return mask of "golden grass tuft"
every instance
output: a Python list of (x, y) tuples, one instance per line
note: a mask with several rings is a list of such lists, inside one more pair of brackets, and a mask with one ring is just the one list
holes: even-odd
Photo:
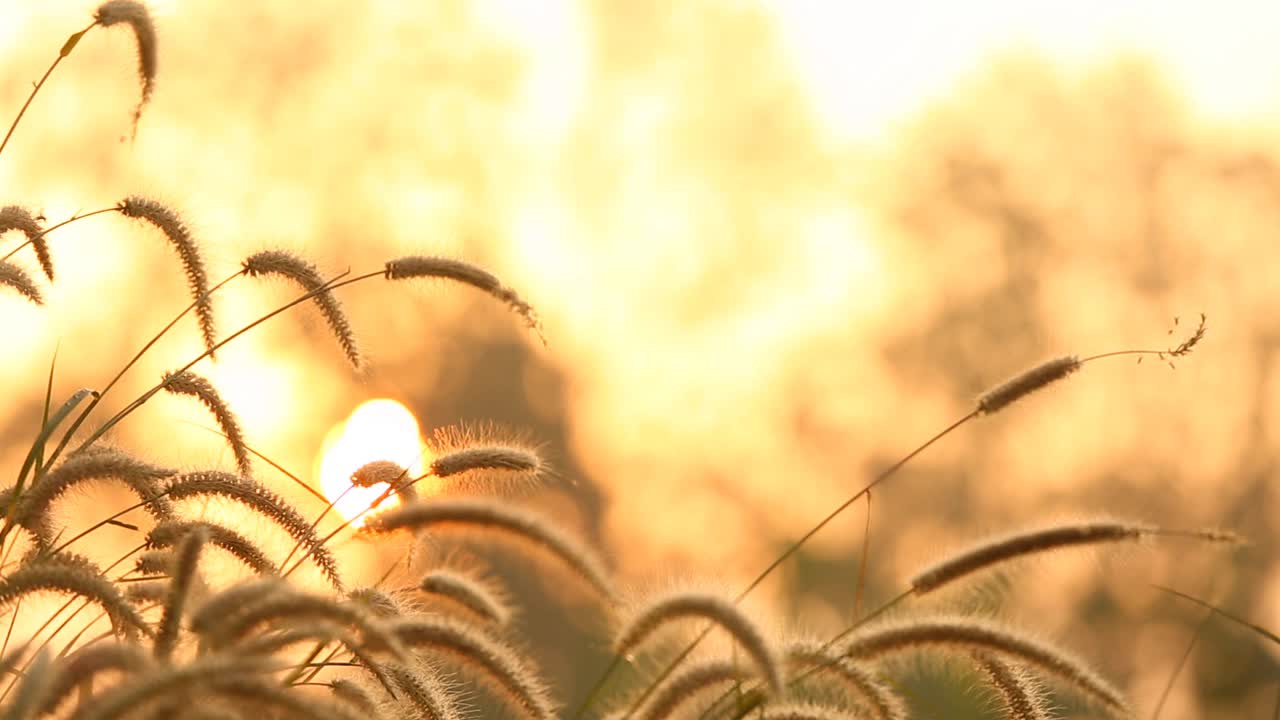
[(0, 285), (12, 288), (35, 305), (42, 305), (44, 301), (42, 293), (29, 274), (21, 267), (11, 262), (5, 261), (0, 261)]
[(197, 318), (206, 349), (211, 357), (217, 344), (215, 319), (207, 273), (201, 251), (187, 226), (176, 212), (155, 200), (138, 196), (129, 196), (116, 207), (124, 216), (146, 221), (160, 230), (165, 236), (178, 254), (194, 301)]
[(843, 649), (844, 654), (852, 658), (873, 661), (895, 653), (932, 648), (945, 649), (966, 653), (987, 652), (1023, 663), (1060, 680), (1079, 694), (1093, 701), (1118, 718), (1132, 714), (1123, 694), (1071, 653), (1015, 630), (1001, 623), (969, 617), (949, 616), (925, 616), (884, 623), (855, 633)]
[(977, 402), (977, 408), (980, 414), (993, 414), (1022, 398), (1070, 375), (1080, 369), (1082, 362), (1076, 355), (1056, 358), (1045, 362), (1019, 374), (980, 396)]
[(165, 390), (174, 394), (194, 397), (209, 409), (233, 452), (238, 472), (245, 477), (251, 476), (253, 469), (249, 454), (238, 419), (222, 398), (214, 386), (206, 379), (188, 370), (174, 373), (166, 373), (161, 381)]
[(357, 369), (363, 368), (363, 361), (356, 342), (354, 332), (343, 308), (331, 291), (325, 288), (325, 282), (314, 265), (294, 254), (281, 250), (269, 250), (253, 254), (242, 262), (242, 270), (248, 275), (254, 277), (277, 275), (292, 280), (312, 295), (312, 299), (321, 312), (351, 365)]
[(615, 653), (621, 656), (628, 655), (662, 626), (678, 620), (697, 618), (709, 621), (727, 632), (754, 662), (759, 676), (765, 680), (772, 694), (779, 694), (783, 685), (782, 664), (757, 624), (733, 602), (717, 595), (697, 592), (678, 591), (655, 599), (645, 605), (621, 626), (616, 634), (613, 646)]
[(559, 559), (604, 597), (612, 600), (615, 596), (612, 584), (595, 554), (573, 538), (561, 532), (553, 523), (537, 515), (491, 500), (469, 498), (421, 501), (393, 509), (371, 518), (365, 526), (363, 531), (371, 535), (403, 529), (422, 529), (438, 526), (453, 526), (510, 535), (524, 546), (546, 550)]
[(476, 288), (503, 302), (524, 319), (527, 326), (542, 338), (541, 324), (534, 309), (514, 291), (504, 285), (495, 275), (475, 265), (456, 259), (431, 256), (408, 256), (388, 261), (385, 266), (385, 277), (390, 280), (421, 278), (440, 278), (453, 280)]
[(54, 281), (54, 268), (47, 240), (44, 236), (44, 231), (34, 216), (23, 207), (12, 205), (0, 208), (0, 236), (12, 230), (22, 231), (35, 252), (39, 263), (48, 281)]
[(135, 0), (108, 0), (99, 6), (95, 14), (95, 23), (103, 27), (109, 27), (119, 24), (128, 24), (135, 38), (138, 57), (138, 73), (141, 86), (141, 97), (134, 113), (133, 124), (135, 131), (144, 106), (150, 101), (157, 73), (158, 57), (156, 30), (149, 12), (144, 4)]

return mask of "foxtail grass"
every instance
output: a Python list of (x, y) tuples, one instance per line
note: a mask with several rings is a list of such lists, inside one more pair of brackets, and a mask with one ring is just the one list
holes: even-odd
[(0, 235), (15, 230), (22, 232), (35, 252), (39, 263), (46, 278), (51, 282), (56, 278), (51, 255), (47, 241), (44, 236), (45, 232), (36, 219), (29, 211), (19, 206), (12, 205), (0, 208)]
[(419, 502), (396, 508), (371, 518), (363, 529), (366, 534), (378, 534), (403, 529), (426, 528), (438, 526), (454, 526), (508, 535), (528, 547), (545, 550), (556, 557), (604, 597), (611, 600), (616, 597), (613, 586), (595, 554), (542, 517), (492, 500), (474, 499), (450, 499)]
[(176, 212), (155, 200), (138, 196), (130, 196), (118, 205), (119, 212), (127, 217), (146, 221), (161, 231), (177, 253), (181, 261), (194, 302), (197, 318), (206, 349), (212, 357), (217, 343), (214, 313), (206, 267), (199, 247), (186, 224)]
[(28, 272), (16, 264), (6, 261), (0, 261), (0, 286), (6, 286), (14, 290), (35, 305), (44, 305), (43, 294)]
[(879, 624), (856, 633), (842, 650), (848, 657), (870, 661), (876, 661), (897, 653), (931, 648), (948, 649), (965, 653), (987, 652), (1023, 663), (1059, 680), (1083, 697), (1090, 699), (1116, 717), (1127, 717), (1132, 712), (1122, 693), (1076, 656), (1054, 645), (1037, 639), (999, 623), (968, 617), (939, 616), (935, 617), (916, 617)]
[(1006, 662), (994, 654), (981, 652), (974, 655), (976, 663), (991, 686), (998, 693), (1004, 716), (1007, 720), (1050, 720), (1051, 715), (1042, 689), (1030, 674), (1019, 668)]
[(313, 295), (312, 299), (325, 319), (351, 365), (358, 369), (362, 367), (363, 361), (357, 346), (355, 335), (347, 315), (334, 295), (325, 288), (326, 282), (314, 265), (295, 254), (280, 250), (270, 250), (256, 253), (245, 259), (242, 264), (243, 272), (252, 277), (277, 275), (293, 281)]
[(167, 373), (161, 381), (165, 390), (174, 394), (194, 397), (212, 413), (219, 427), (226, 438), (235, 458), (237, 470), (242, 476), (249, 477), (253, 475), (253, 468), (238, 419), (213, 385), (206, 379), (188, 370), (175, 373)]

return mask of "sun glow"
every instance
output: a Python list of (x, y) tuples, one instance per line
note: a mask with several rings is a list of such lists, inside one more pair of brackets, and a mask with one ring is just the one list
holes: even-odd
[[(365, 464), (380, 460), (390, 461), (406, 468), (411, 477), (421, 476), (428, 451), (421, 441), (419, 425), (413, 414), (401, 403), (384, 398), (366, 401), (356, 408), (346, 420), (337, 424), (327, 433), (318, 456), (316, 472), (324, 495), (335, 503), (336, 510), (346, 519), (355, 518), (354, 525), (362, 524), (364, 516), (357, 517), (383, 494), (388, 486), (383, 482), (370, 487), (352, 487), (351, 475)], [(386, 509), (399, 503), (394, 495), (385, 500), (378, 508)]]

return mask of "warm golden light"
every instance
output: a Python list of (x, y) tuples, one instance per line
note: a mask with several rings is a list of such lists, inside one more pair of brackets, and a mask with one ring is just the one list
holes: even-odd
[[(427, 450), (421, 441), (418, 421), (405, 406), (394, 400), (383, 398), (366, 401), (356, 408), (346, 420), (337, 424), (327, 433), (318, 456), (317, 471), (323, 493), (334, 502), (338, 512), (346, 519), (354, 519), (354, 525), (359, 526), (364, 518), (361, 514), (386, 491), (387, 485), (382, 483), (369, 487), (352, 487), (351, 476), (358, 469), (369, 462), (387, 460), (406, 468), (412, 477), (421, 476)], [(385, 509), (398, 504), (398, 499), (392, 495), (378, 507)]]

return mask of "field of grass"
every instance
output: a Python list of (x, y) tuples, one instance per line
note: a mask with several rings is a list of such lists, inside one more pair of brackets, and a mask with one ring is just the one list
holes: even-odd
[[(357, 239), (294, 250), (263, 237), (216, 246), (205, 235), (238, 223), (189, 213), (161, 196), (123, 187), (111, 202), (60, 213), (0, 197), (0, 319), (8, 330), (7, 409), (0, 456), (11, 482), (0, 497), (0, 591), (4, 717), (363, 718), (906, 718), (1195, 717), (1271, 711), (1269, 633), (1241, 599), (1269, 567), (1269, 431), (1242, 453), (1259, 492), (1210, 494), (1201, 482), (1159, 488), (1166, 463), (1194, 475), (1198, 441), (1170, 431), (1208, 412), (1180, 369), (1203, 361), (1216, 333), (1205, 313), (1182, 314), (1135, 337), (1098, 332), (1144, 326), (1131, 318), (1092, 325), (1065, 311), (1063, 325), (1100, 349), (1048, 348), (1052, 359), (1020, 368), (1007, 351), (983, 356), (969, 313), (988, 318), (1019, 357), (1048, 344), (1014, 284), (989, 293), (966, 285), (922, 327), (895, 336), (882, 352), (904, 379), (890, 405), (840, 359), (852, 340), (810, 316), (813, 333), (777, 355), (825, 362), (815, 375), (786, 376), (791, 457), (809, 464), (794, 468), (758, 449), (763, 433), (736, 438), (723, 415), (699, 424), (700, 388), (638, 390), (634, 430), (665, 454), (660, 464), (643, 455), (623, 480), (580, 484), (565, 441), (567, 390), (550, 400), (536, 358), (585, 350), (580, 339), (556, 346), (572, 305), (608, 307), (610, 325), (626, 325), (626, 309), (567, 282), (558, 295), (436, 249), (409, 251), (371, 239), (380, 221), (348, 217), (339, 234)], [(146, 139), (153, 104), (185, 78), (164, 75), (165, 35), (144, 3), (107, 0), (60, 47), (50, 41), (48, 72), (26, 89), (0, 146), (0, 163), (65, 131), (38, 108), (89, 51), (124, 65), (122, 36), (136, 51), (136, 94), (68, 121), (76, 133), (125, 150)], [(921, 277), (958, 264), (964, 252), (927, 238), (941, 225), (982, 236), (961, 211), (977, 206), (996, 220), (1010, 257), (1032, 253), (1057, 209), (1013, 203), (1021, 159), (966, 157), (947, 142), (957, 124), (915, 130), (964, 182), (932, 199), (903, 195), (881, 200), (913, 234), (894, 259), (928, 256)], [(338, 395), (367, 398), (415, 385), (419, 375), (445, 379), (437, 413), (454, 406), (460, 425), (436, 432), (416, 456), (367, 457), (335, 493), (298, 468), (288, 421), (311, 433)], [(1079, 440), (1094, 430), (1054, 416), (1058, 392), (1095, 379), (1110, 381), (1097, 401), (1101, 416), (1140, 413), (1107, 442)], [(1109, 459), (1142, 458), (1134, 477), (1032, 490), (1030, 482), (968, 488), (979, 474), (1016, 479), (1030, 467), (1050, 477), (1089, 465), (1092, 451)], [(913, 408), (927, 366), (962, 388), (987, 387), (951, 415)], [(577, 436), (575, 452), (595, 467), (627, 465), (626, 425)], [(133, 265), (89, 241), (59, 242), (67, 234), (107, 225), (130, 243), (166, 246)], [(647, 416), (646, 392), (686, 404), (666, 436)], [(775, 484), (707, 495), (760, 458)], [(5, 177), (74, 175), (105, 161), (84, 153), (83, 166), (24, 163)], [(970, 541), (922, 553), (911, 545), (943, 525), (963, 528)], [(885, 170), (930, 187), (935, 167), (910, 156)], [(631, 507), (643, 477), (684, 465), (690, 475), (653, 481), (657, 499)], [(439, 299), (457, 294), (480, 300), (445, 323), (430, 316)], [(1266, 428), (1271, 354), (1259, 354), (1257, 422)], [(1084, 256), (1065, 258), (1043, 284), (1088, 277)], [(48, 353), (31, 339), (63, 317), (72, 321)], [(846, 403), (850, 385), (887, 416), (868, 419)], [(635, 343), (618, 378), (644, 367), (645, 343)], [(737, 387), (732, 368), (716, 367), (699, 382)], [(688, 454), (708, 424), (724, 446)], [(1125, 404), (1128, 397), (1168, 402), (1146, 415)], [(1088, 562), (1099, 555), (1126, 554), (1123, 570)], [(829, 471), (824, 485), (789, 489), (816, 470)], [(295, 404), (281, 410), (270, 401), (287, 384)], [(875, 448), (856, 462), (845, 454), (854, 442)], [(885, 436), (852, 439), (840, 422)], [(1217, 376), (1205, 393), (1238, 391)], [(981, 156), (983, 138), (966, 138), (965, 149)], [(618, 434), (617, 447), (582, 440)], [(81, 294), (86, 276), (106, 283)], [(520, 393), (502, 384), (522, 373)], [(237, 179), (252, 197), (254, 177)]]

